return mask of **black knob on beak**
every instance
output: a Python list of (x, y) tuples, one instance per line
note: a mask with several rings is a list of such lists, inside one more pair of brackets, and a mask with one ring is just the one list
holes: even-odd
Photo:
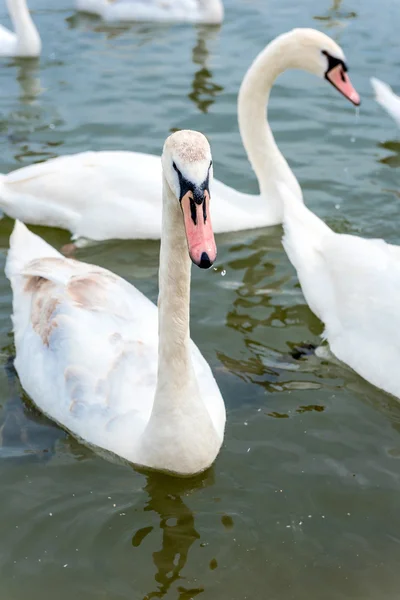
[(205, 252), (203, 252), (200, 259), (200, 262), (198, 266), (203, 269), (207, 269), (211, 267), (212, 265), (212, 263), (207, 253)]

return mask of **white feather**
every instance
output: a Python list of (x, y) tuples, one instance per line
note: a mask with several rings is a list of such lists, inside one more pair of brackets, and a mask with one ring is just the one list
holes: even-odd
[(396, 122), (400, 128), (400, 99), (393, 91), (391, 87), (387, 84), (375, 78), (371, 78), (371, 83), (375, 93), (375, 99), (387, 112)]
[(321, 220), (295, 198), (286, 186), (281, 185), (281, 191), (285, 198), (284, 227), (283, 245), (297, 273), (305, 298), (311, 309), (325, 325), (324, 337), (328, 340), (331, 350), (336, 357), (351, 367), (365, 379), (379, 388), (400, 398), (400, 378), (398, 366), (400, 359), (400, 341), (398, 335), (400, 328), (400, 247), (387, 244), (385, 241), (335, 233)]

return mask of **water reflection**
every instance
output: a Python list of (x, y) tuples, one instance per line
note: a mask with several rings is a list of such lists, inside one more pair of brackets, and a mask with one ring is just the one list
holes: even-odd
[(197, 40), (192, 52), (192, 59), (194, 64), (200, 67), (195, 73), (192, 83), (192, 90), (188, 95), (189, 99), (193, 101), (199, 110), (204, 113), (207, 113), (209, 108), (215, 101), (216, 96), (223, 91), (223, 87), (212, 81), (213, 76), (212, 71), (208, 68), (207, 63), (210, 53), (208, 47), (209, 43), (215, 39), (221, 27), (209, 27), (201, 26), (197, 28)]
[(396, 168), (400, 167), (400, 141), (387, 141), (379, 144), (378, 143), (378, 147), (382, 148), (393, 153), (379, 160), (379, 162), (389, 166), (389, 167)]
[[(238, 244), (231, 247), (235, 257), (222, 266), (235, 282), (235, 296), (231, 309), (226, 316), (226, 325), (240, 334), (242, 339), (242, 348), (239, 356), (229, 355), (225, 352), (219, 352), (218, 357), (226, 369), (245, 382), (259, 385), (269, 391), (288, 389), (309, 389), (320, 386), (315, 381), (311, 381), (307, 371), (314, 371), (321, 363), (320, 359), (314, 355), (314, 344), (318, 344), (322, 326), (320, 322), (311, 312), (303, 299), (297, 279), (287, 262), (287, 258), (280, 244), (281, 231), (277, 229), (275, 235), (262, 234), (245, 244)], [(307, 338), (303, 337), (305, 323), (307, 327)]]
[[(167, 594), (174, 583), (185, 579), (181, 572), (187, 563), (189, 551), (193, 544), (200, 536), (195, 526), (195, 519), (193, 513), (182, 498), (197, 489), (209, 486), (214, 483), (213, 471), (211, 470), (201, 476), (188, 480), (178, 479), (153, 473), (147, 476), (147, 483), (144, 489), (150, 497), (144, 508), (145, 512), (153, 511), (159, 515), (162, 534), (161, 549), (153, 553), (153, 560), (156, 570), (154, 578), (157, 589), (151, 591), (144, 596), (143, 600), (149, 600), (153, 598), (162, 598)], [(185, 587), (182, 583), (178, 588), (178, 600), (189, 600), (205, 590), (201, 585), (194, 588)], [(153, 526), (141, 527), (132, 537), (132, 544), (135, 548), (139, 547), (145, 538), (155, 532)]]
[(316, 20), (326, 22), (326, 27), (331, 28), (339, 26), (345, 26), (345, 23), (342, 22), (343, 19), (352, 19), (358, 16), (355, 11), (350, 11), (346, 12), (341, 10), (342, 0), (333, 0), (332, 4), (329, 8), (326, 14), (312, 17)]
[(117, 38), (128, 31), (132, 31), (135, 35), (139, 46), (143, 45), (147, 42), (152, 40), (162, 32), (168, 30), (172, 24), (144, 23), (126, 22), (108, 23), (104, 21), (98, 16), (94, 14), (77, 12), (66, 19), (67, 25), (69, 29), (78, 29), (105, 34), (106, 39), (111, 40)]
[(24, 60), (20, 59), (16, 60), (17, 72), (16, 78), (20, 86), (20, 92), (19, 99), (22, 104), (29, 105), (34, 104), (37, 98), (44, 90), (41, 86), (40, 79), (40, 63), (38, 59)]
[(22, 166), (26, 163), (38, 162), (56, 156), (52, 148), (62, 144), (61, 139), (56, 137), (54, 130), (61, 122), (57, 107), (49, 107), (38, 100), (44, 91), (40, 81), (40, 62), (35, 59), (16, 59), (8, 66), (16, 72), (16, 79), (19, 85), (18, 103), (11, 99), (9, 111), (4, 113), (0, 120), (0, 128), (4, 133), (11, 147), (15, 147), (14, 159), (20, 164), (16, 166)]

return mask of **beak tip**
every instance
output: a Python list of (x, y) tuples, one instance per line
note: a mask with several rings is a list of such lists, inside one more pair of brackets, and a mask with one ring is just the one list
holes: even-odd
[(200, 258), (200, 263), (199, 261), (198, 266), (202, 269), (208, 269), (212, 266), (213, 262), (210, 258), (208, 254), (205, 252), (203, 252)]

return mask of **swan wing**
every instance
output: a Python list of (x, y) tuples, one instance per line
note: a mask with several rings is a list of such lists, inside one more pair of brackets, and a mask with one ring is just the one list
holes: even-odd
[[(135, 462), (136, 446), (150, 418), (156, 389), (158, 361), (158, 323), (156, 306), (132, 285), (105, 269), (65, 258), (40, 238), (28, 231), (22, 223), (17, 222), (11, 238), (5, 273), (11, 282), (13, 293), (13, 322), (16, 350), (15, 365), (23, 387), (42, 411), (87, 443), (104, 448)], [(218, 387), (208, 364), (196, 346), (191, 342), (192, 360), (202, 398), (217, 431), (223, 433), (225, 421), (225, 407)]]
[(371, 78), (371, 83), (375, 93), (375, 99), (388, 113), (396, 122), (399, 127), (400, 125), (400, 98), (392, 90), (390, 86), (376, 78)]
[(161, 158), (152, 155), (129, 152), (86, 152), (54, 158), (42, 163), (21, 168), (0, 178), (0, 207), (11, 217), (28, 223), (61, 227), (69, 230), (77, 237), (85, 237), (96, 240), (115, 238), (159, 238), (161, 230)]
[(12, 235), (6, 269), (13, 291), (13, 321), (17, 354), (15, 364), (23, 387), (42, 411), (86, 442), (102, 447), (129, 458), (133, 444), (145, 427), (150, 417), (156, 385), (158, 340), (156, 307), (134, 287), (115, 275), (104, 269), (64, 258), (42, 240), (29, 232), (22, 224), (18, 224)]
[(112, 21), (116, 20), (153, 21), (194, 20), (199, 17), (199, 5), (198, 0), (77, 0), (77, 9), (83, 11), (96, 13), (106, 20)]
[(400, 360), (400, 341), (397, 333), (400, 329), (400, 248), (388, 244), (382, 240), (370, 240), (350, 235), (334, 233), (330, 230), (314, 241), (312, 230), (301, 237), (301, 246), (286, 238), (285, 247), (292, 262), (296, 268), (305, 298), (311, 309), (325, 324), (324, 336), (328, 341), (334, 355), (352, 368), (365, 379), (379, 388), (400, 397), (400, 378), (397, 373)]

